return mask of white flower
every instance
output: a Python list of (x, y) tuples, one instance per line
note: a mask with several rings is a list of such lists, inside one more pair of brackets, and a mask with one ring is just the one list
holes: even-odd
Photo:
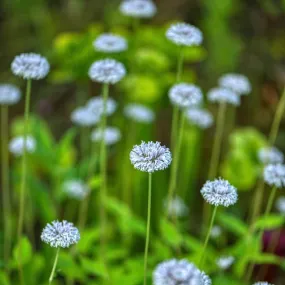
[[(112, 145), (118, 142), (121, 138), (121, 133), (119, 129), (115, 127), (107, 127), (104, 132), (104, 140), (107, 145)], [(91, 140), (95, 142), (98, 142), (102, 140), (103, 132), (100, 130), (102, 129), (97, 129), (93, 131), (91, 135)]]
[(194, 106), (201, 104), (203, 97), (202, 93), (200, 88), (192, 84), (182, 83), (181, 83), (174, 85), (169, 91), (169, 96), (171, 103), (179, 107), (184, 108)]
[(263, 174), (265, 182), (271, 186), (278, 187), (276, 188), (281, 188), (285, 186), (285, 165), (281, 164), (277, 164), (273, 165), (274, 164), (268, 164), (264, 169), (264, 170)]
[(89, 108), (85, 107), (80, 107), (76, 109), (71, 113), (71, 120), (74, 124), (87, 127), (96, 125), (100, 120), (100, 116), (98, 113), (92, 112)]
[(48, 244), (52, 247), (57, 247), (66, 248), (73, 244), (75, 244), (79, 241), (80, 237), (79, 231), (78, 230), (73, 224), (68, 222), (64, 220), (63, 222), (55, 221), (54, 220), (51, 224), (47, 224), (45, 228), (43, 230), (41, 236), (42, 241)]
[(212, 228), (211, 232), (210, 234), (212, 238), (217, 238), (221, 236), (222, 232), (222, 230), (220, 226), (214, 225)]
[(26, 149), (27, 153), (32, 153), (35, 151), (36, 147), (36, 143), (35, 139), (31, 136), (27, 136), (26, 138), (26, 142), (25, 143), (24, 136), (19, 136), (12, 139), (9, 145), (9, 148), (10, 152), (16, 156), (20, 156), (22, 155), (24, 151), (24, 147), (26, 146)]
[(172, 259), (167, 261), (160, 263), (155, 269), (153, 273), (153, 284), (156, 285), (211, 285), (212, 283), (209, 277), (205, 273), (201, 271), (192, 263), (190, 263), (186, 260), (180, 260)]
[(168, 216), (172, 216), (181, 217), (186, 216), (188, 213), (188, 208), (184, 202), (181, 197), (177, 196), (172, 199), (170, 203), (170, 205), (168, 199), (165, 199), (164, 204), (164, 206), (168, 214)]
[(218, 267), (221, 269), (226, 270), (234, 263), (235, 259), (233, 256), (221, 256), (223, 257), (218, 258), (216, 262)]
[(125, 116), (138, 122), (143, 123), (150, 123), (154, 121), (155, 117), (155, 115), (153, 111), (149, 108), (143, 105), (137, 104), (129, 104), (124, 108), (124, 112)]
[(0, 105), (12, 105), (18, 103), (21, 97), (21, 93), (19, 89), (15, 86), (10, 84), (0, 84)]
[(250, 93), (251, 91), (251, 85), (247, 77), (243, 75), (239, 74), (230, 73), (223, 76), (219, 79), (219, 85), (227, 89), (231, 89), (234, 92), (240, 95), (246, 95)]
[(284, 159), (284, 157), (283, 153), (279, 151), (276, 147), (267, 147), (260, 149), (258, 152), (258, 157), (261, 163), (266, 164), (272, 164), (283, 163)]
[(93, 43), (94, 48), (98, 51), (108, 53), (114, 53), (121, 52), (127, 50), (128, 46), (126, 41), (123, 37), (109, 33), (108, 35), (107, 33), (99, 36)]
[(211, 127), (213, 124), (213, 117), (211, 113), (209, 111), (196, 108), (189, 108), (191, 109), (187, 110), (186, 115), (187, 118), (190, 123), (199, 127), (200, 128), (205, 129)]
[(210, 102), (219, 102), (219, 103), (223, 102), (236, 106), (240, 105), (240, 96), (229, 89), (221, 88), (214, 88), (210, 90), (207, 95)]
[(178, 45), (189, 46), (197, 46), (201, 44), (203, 40), (203, 35), (201, 31), (197, 28), (196, 27), (189, 24), (183, 23), (176, 23), (178, 24), (171, 25), (171, 27), (167, 30), (166, 35), (167, 38), (171, 41)]
[(266, 282), (257, 282), (252, 285), (275, 285), (267, 282)]
[(22, 54), (18, 56), (16, 56), (11, 65), (12, 72), (16, 75), (21, 77), (25, 79), (30, 79), (37, 80), (42, 79), (47, 76), (48, 73), (50, 69), (50, 66), (46, 58), (45, 58), (38, 54), (32, 53), (25, 53), (27, 54)]
[(129, 16), (137, 18), (149, 18), (153, 17), (156, 13), (157, 9), (154, 3), (150, 0), (125, 0), (121, 2), (120, 9), (121, 13), (127, 16)]
[[(103, 114), (104, 108), (104, 101), (102, 96), (98, 96), (90, 99), (87, 103), (86, 107), (92, 112), (100, 116)], [(116, 101), (109, 97), (106, 102), (106, 115), (110, 116), (111, 115), (115, 112), (117, 108), (117, 104)]]
[(110, 84), (114, 84), (120, 81), (126, 74), (126, 70), (123, 64), (113, 59), (105, 59), (103, 60), (99, 60), (93, 63), (90, 68), (89, 71), (89, 77), (94, 81), (102, 83)]
[(75, 179), (67, 181), (63, 184), (63, 190), (69, 197), (74, 198), (79, 200), (83, 200), (88, 194), (90, 191), (89, 187), (82, 181), (80, 180), (73, 180)]
[(213, 181), (207, 181), (204, 185), (201, 190), (201, 193), (204, 199), (209, 203), (216, 206), (220, 206), (221, 205), (227, 207), (236, 203), (238, 198), (237, 191), (237, 189), (233, 186), (226, 180), (221, 179), (217, 179)]
[(276, 207), (279, 212), (283, 214), (285, 214), (285, 197), (283, 196), (282, 196), (278, 198), (276, 202)]
[(149, 142), (147, 143), (143, 142), (139, 145), (135, 145), (130, 153), (130, 158), (131, 162), (135, 168), (141, 171), (151, 173), (157, 171), (166, 169), (170, 165), (172, 158), (170, 150), (164, 146), (161, 146), (160, 142)]

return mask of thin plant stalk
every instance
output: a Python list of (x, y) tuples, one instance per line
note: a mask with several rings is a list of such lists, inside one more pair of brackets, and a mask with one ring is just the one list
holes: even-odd
[(3, 251), (4, 255), (4, 261), (7, 265), (10, 255), (11, 243), (11, 209), (9, 189), (9, 163), (8, 140), (8, 106), (2, 104), (1, 109), (1, 139), (2, 153), (1, 157), (2, 169), (2, 189), (3, 213), (4, 235)]
[(55, 258), (53, 266), (49, 279), (49, 284), (51, 284), (53, 280), (56, 268), (58, 261), (59, 254), (60, 250), (60, 247), (57, 248), (57, 249)]
[(152, 189), (152, 175), (153, 174), (149, 173), (148, 184), (148, 205), (147, 216), (147, 220), (146, 239), (145, 245), (144, 260), (144, 285), (148, 284), (147, 283), (147, 271), (148, 255), (149, 245), (150, 231), (151, 213), (151, 207)]

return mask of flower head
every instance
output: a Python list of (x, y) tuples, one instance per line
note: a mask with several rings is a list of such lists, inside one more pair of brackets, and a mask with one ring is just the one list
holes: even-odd
[(48, 244), (52, 247), (55, 247), (68, 248), (70, 245), (75, 244), (79, 241), (80, 237), (80, 235), (78, 229), (71, 223), (64, 220), (64, 221), (61, 222), (57, 221), (53, 221), (51, 224), (47, 224), (45, 228), (43, 230), (41, 236), (42, 241)]
[(212, 228), (212, 229), (210, 234), (212, 238), (217, 238), (221, 236), (222, 232), (222, 230), (220, 226), (216, 225), (215, 224)]
[(283, 214), (285, 214), (285, 196), (282, 196), (278, 198), (276, 202), (276, 207), (279, 212)]
[(123, 64), (113, 59), (102, 59), (104, 60), (99, 60), (93, 63), (90, 68), (89, 71), (89, 77), (94, 81), (102, 83), (110, 84), (114, 84), (120, 81), (126, 74), (126, 70)]
[(177, 45), (186, 46), (197, 46), (201, 44), (203, 40), (203, 35), (201, 31), (197, 28), (196, 27), (189, 24), (183, 23), (176, 23), (178, 24), (174, 24), (166, 31), (166, 36), (169, 40)]
[(124, 108), (124, 112), (125, 116), (135, 121), (142, 123), (150, 123), (154, 121), (155, 115), (153, 111), (149, 108), (143, 105), (137, 104), (129, 104)]
[(273, 284), (266, 282), (257, 282), (252, 285), (273, 285)]
[[(104, 132), (104, 140), (107, 145), (112, 145), (118, 142), (121, 138), (121, 133), (119, 129), (115, 127), (107, 127)], [(91, 135), (91, 139), (92, 141), (97, 142), (101, 141), (103, 137), (103, 132), (100, 130), (102, 129), (97, 129), (93, 131)]]
[(114, 53), (121, 52), (126, 50), (128, 46), (126, 41), (123, 37), (109, 33), (108, 35), (107, 33), (99, 36), (93, 43), (94, 48), (98, 51), (108, 53)]
[(187, 110), (186, 115), (187, 118), (190, 123), (191, 124), (195, 125), (202, 129), (205, 129), (211, 127), (213, 124), (213, 117), (211, 113), (209, 111), (196, 108), (189, 108), (191, 109)]
[[(90, 99), (87, 103), (87, 109), (88, 109), (92, 112), (100, 116), (103, 114), (104, 108), (104, 101), (102, 96), (98, 96)], [(112, 115), (116, 110), (117, 109), (117, 105), (116, 101), (111, 98), (108, 98), (106, 104), (106, 115)]]
[(21, 93), (19, 89), (15, 86), (10, 84), (0, 84), (0, 105), (12, 105), (18, 103), (21, 97)]
[(284, 157), (283, 153), (279, 151), (276, 147), (264, 147), (266, 148), (261, 148), (258, 152), (258, 157), (261, 163), (265, 164), (272, 164), (283, 163), (284, 159)]
[(226, 74), (222, 76), (219, 80), (219, 85), (224, 88), (229, 89), (236, 93), (240, 95), (246, 95), (250, 93), (251, 91), (251, 85), (247, 77), (243, 75), (239, 74), (229, 73), (231, 74)]
[(223, 256), (221, 257), (216, 260), (217, 266), (221, 269), (225, 270), (227, 269), (234, 263), (235, 259), (233, 256)]
[(35, 139), (31, 136), (27, 136), (25, 142), (24, 136), (19, 136), (12, 139), (9, 145), (9, 148), (10, 152), (16, 156), (20, 156), (22, 155), (24, 151), (24, 147), (26, 147), (27, 154), (28, 153), (32, 153), (35, 151), (36, 147), (36, 143)]
[(38, 54), (32, 53), (25, 53), (27, 54), (22, 54), (18, 56), (16, 56), (11, 65), (12, 72), (17, 76), (21, 77), (25, 79), (30, 79), (37, 80), (42, 79), (47, 76), (48, 73), (50, 69), (50, 66), (46, 58), (45, 58)]
[(202, 102), (203, 96), (200, 88), (192, 84), (182, 83), (181, 83), (174, 85), (169, 91), (169, 96), (171, 103), (179, 107), (183, 108), (187, 108), (192, 106), (196, 106), (200, 104)]
[(80, 107), (76, 109), (71, 113), (71, 121), (75, 124), (81, 126), (85, 126), (87, 127), (96, 125), (99, 122), (100, 118), (100, 114), (93, 112), (88, 108), (86, 107)]
[(237, 189), (233, 186), (226, 180), (220, 178), (213, 181), (207, 181), (204, 185), (201, 190), (201, 193), (204, 199), (209, 203), (216, 206), (220, 206), (221, 205), (227, 207), (236, 203), (238, 198)]
[(143, 142), (139, 145), (135, 145), (130, 153), (130, 158), (131, 162), (135, 168), (141, 171), (150, 173), (161, 170), (165, 169), (171, 164), (172, 158), (170, 150), (166, 146), (161, 146), (160, 142)]
[(180, 260), (172, 259), (167, 261), (160, 263), (155, 269), (153, 273), (153, 284), (156, 285), (211, 285), (212, 283), (209, 277), (205, 273), (201, 271), (192, 263), (190, 263), (186, 260)]
[(157, 9), (154, 3), (150, 0), (123, 0), (120, 6), (120, 10), (122, 14), (136, 18), (149, 18), (153, 17), (156, 13)]
[(268, 164), (264, 169), (263, 175), (264, 177), (265, 182), (271, 186), (278, 187), (276, 188), (281, 188), (285, 186), (285, 165), (281, 164)]
[(181, 217), (186, 216), (188, 212), (188, 208), (184, 202), (181, 197), (177, 196), (171, 200), (170, 205), (168, 200), (167, 198), (164, 202), (164, 206), (169, 216)]
[(240, 105), (240, 96), (229, 89), (223, 88), (214, 88), (210, 90), (207, 95), (209, 101), (212, 102), (219, 102), (219, 103), (223, 102), (236, 106)]
[(78, 200), (83, 200), (88, 194), (90, 190), (89, 188), (83, 181), (79, 180), (68, 180), (70, 181), (66, 181), (63, 185), (63, 190), (69, 197), (74, 198)]

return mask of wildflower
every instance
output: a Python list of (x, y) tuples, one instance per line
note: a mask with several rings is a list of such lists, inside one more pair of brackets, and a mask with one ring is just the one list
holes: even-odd
[(68, 180), (70, 181), (66, 181), (63, 186), (63, 190), (69, 197), (74, 198), (79, 200), (83, 200), (88, 194), (90, 190), (89, 188), (83, 181), (79, 180)]
[(0, 105), (12, 105), (18, 103), (21, 97), (21, 93), (19, 89), (15, 86), (10, 84), (0, 84)]
[(208, 100), (212, 102), (219, 102), (219, 103), (223, 102), (236, 106), (240, 105), (240, 96), (233, 92), (232, 90), (224, 88), (212, 88), (208, 93)]
[(169, 96), (171, 103), (179, 107), (184, 108), (198, 105), (202, 102), (203, 96), (201, 91), (200, 88), (192, 84), (182, 83), (181, 83), (174, 85), (169, 91)]
[(247, 77), (243, 75), (239, 74), (230, 73), (230, 74), (223, 75), (219, 80), (219, 85), (224, 88), (229, 89), (230, 89), (234, 92), (240, 95), (246, 95), (250, 93), (251, 91), (251, 85)]
[(226, 180), (220, 178), (213, 181), (207, 181), (204, 185), (201, 190), (201, 193), (204, 199), (209, 203), (216, 206), (220, 206), (221, 205), (227, 207), (236, 203), (238, 198), (237, 191), (237, 189), (233, 186)]
[(170, 26), (166, 33), (166, 36), (169, 40), (177, 45), (186, 46), (197, 46), (201, 44), (203, 40), (203, 35), (201, 31), (196, 27), (192, 25), (184, 23), (178, 23)]
[[(115, 127), (107, 127), (104, 131), (104, 140), (107, 145), (112, 145), (118, 142), (121, 138), (121, 133), (119, 129)], [(91, 133), (91, 140), (95, 142), (98, 142), (102, 140), (102, 133), (101, 129), (97, 129)]]
[(234, 263), (235, 259), (233, 256), (223, 256), (219, 258), (218, 258), (216, 262), (219, 268), (225, 270), (226, 270)]
[(271, 186), (278, 187), (276, 188), (281, 188), (285, 186), (285, 165), (281, 164), (277, 164), (273, 165), (274, 164), (268, 164), (264, 169), (264, 170), (263, 174), (265, 182)]
[(100, 118), (100, 116), (98, 113), (92, 112), (89, 108), (85, 107), (78, 107), (80, 108), (76, 108), (71, 114), (71, 120), (74, 124), (87, 127), (95, 125), (99, 122)]
[(129, 118), (141, 123), (150, 123), (154, 121), (155, 115), (153, 111), (149, 108), (143, 105), (137, 104), (129, 104), (124, 108), (124, 112), (125, 116)]
[(141, 171), (150, 173), (161, 170), (165, 169), (171, 164), (172, 158), (170, 150), (166, 146), (161, 146), (160, 142), (149, 142), (147, 143), (143, 142), (139, 145), (135, 145), (130, 153), (130, 158), (131, 162), (135, 168)]
[[(102, 96), (98, 96), (90, 99), (87, 103), (87, 108), (92, 112), (100, 116), (103, 114), (104, 108), (104, 101)], [(116, 110), (117, 109), (117, 105), (116, 101), (111, 98), (108, 98), (106, 102), (106, 115), (112, 115)]]
[(285, 214), (285, 197), (283, 196), (281, 197), (279, 197), (276, 202), (276, 207), (279, 212), (283, 214)]
[(252, 285), (273, 285), (273, 284), (266, 282), (257, 282)]
[(213, 117), (211, 113), (209, 111), (201, 109), (195, 108), (191, 108), (186, 112), (186, 116), (189, 122), (194, 125), (199, 127), (200, 128), (205, 129), (211, 127), (213, 124)]
[(42, 79), (47, 76), (48, 73), (50, 69), (50, 66), (46, 58), (45, 58), (38, 54), (32, 53), (25, 53), (27, 54), (22, 54), (18, 56), (16, 56), (11, 65), (12, 72), (17, 76), (21, 77), (25, 79), (30, 79), (37, 80)]
[(80, 235), (78, 229), (71, 223), (64, 220), (61, 222), (57, 221), (53, 221), (51, 224), (47, 224), (45, 228), (43, 230), (41, 236), (42, 241), (48, 244), (52, 247), (55, 247), (68, 248), (70, 245), (75, 244), (79, 241), (80, 237)]
[(24, 136), (19, 136), (12, 139), (9, 145), (9, 149), (11, 153), (12, 153), (16, 156), (20, 156), (22, 155), (24, 151), (24, 147), (26, 147), (26, 151), (29, 153), (33, 153), (35, 151), (36, 147), (36, 143), (35, 139), (31, 136), (27, 136), (26, 138), (26, 142)]
[(184, 202), (181, 197), (177, 196), (171, 200), (170, 205), (166, 199), (164, 202), (164, 206), (166, 209), (169, 216), (181, 217), (186, 216), (188, 212), (188, 208)]
[(222, 232), (222, 230), (220, 226), (214, 225), (212, 228), (211, 232), (210, 234), (212, 238), (217, 238), (221, 236)]
[(192, 284), (207, 285), (211, 285), (212, 283), (209, 277), (205, 273), (201, 271), (192, 263), (190, 263), (186, 260), (180, 260), (173, 259), (166, 261), (159, 264), (154, 271), (153, 276), (153, 285), (188, 285)]
[(89, 77), (94, 81), (102, 83), (110, 84), (114, 84), (120, 81), (126, 74), (126, 70), (123, 64), (113, 59), (105, 59), (103, 60), (99, 60), (94, 62), (91, 66), (89, 70)]
[(120, 6), (120, 10), (122, 14), (133, 17), (138, 18), (149, 18), (153, 17), (156, 13), (157, 9), (154, 3), (150, 0), (123, 0)]
[(272, 164), (283, 163), (284, 159), (284, 157), (283, 153), (279, 151), (276, 147), (264, 147), (266, 148), (261, 148), (258, 152), (258, 157), (261, 163), (265, 164)]
[(108, 53), (114, 53), (121, 52), (126, 50), (128, 46), (126, 41), (123, 37), (109, 33), (108, 35), (107, 33), (99, 36), (93, 43), (94, 48), (98, 51)]

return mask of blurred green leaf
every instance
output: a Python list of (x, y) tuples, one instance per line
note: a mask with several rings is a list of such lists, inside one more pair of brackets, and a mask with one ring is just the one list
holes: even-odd
[(280, 228), (284, 224), (285, 218), (284, 216), (275, 214), (271, 214), (269, 215), (260, 217), (254, 224), (254, 228), (257, 230), (262, 230), (267, 229), (265, 230)]
[(178, 247), (182, 242), (182, 237), (177, 229), (172, 223), (165, 219), (162, 219), (160, 226), (161, 224), (160, 230), (162, 239), (164, 240), (170, 245), (174, 247)]
[(31, 261), (32, 256), (33, 252), (32, 251), (32, 247), (27, 237), (22, 237), (22, 238), (16, 245), (13, 250), (13, 256), (16, 263), (17, 264), (25, 265), (26, 264)]
[(237, 217), (227, 213), (219, 213), (217, 217), (217, 218), (219, 222), (223, 227), (224, 228), (238, 236), (242, 236), (247, 235), (248, 231), (247, 229), (247, 225), (240, 219)]

